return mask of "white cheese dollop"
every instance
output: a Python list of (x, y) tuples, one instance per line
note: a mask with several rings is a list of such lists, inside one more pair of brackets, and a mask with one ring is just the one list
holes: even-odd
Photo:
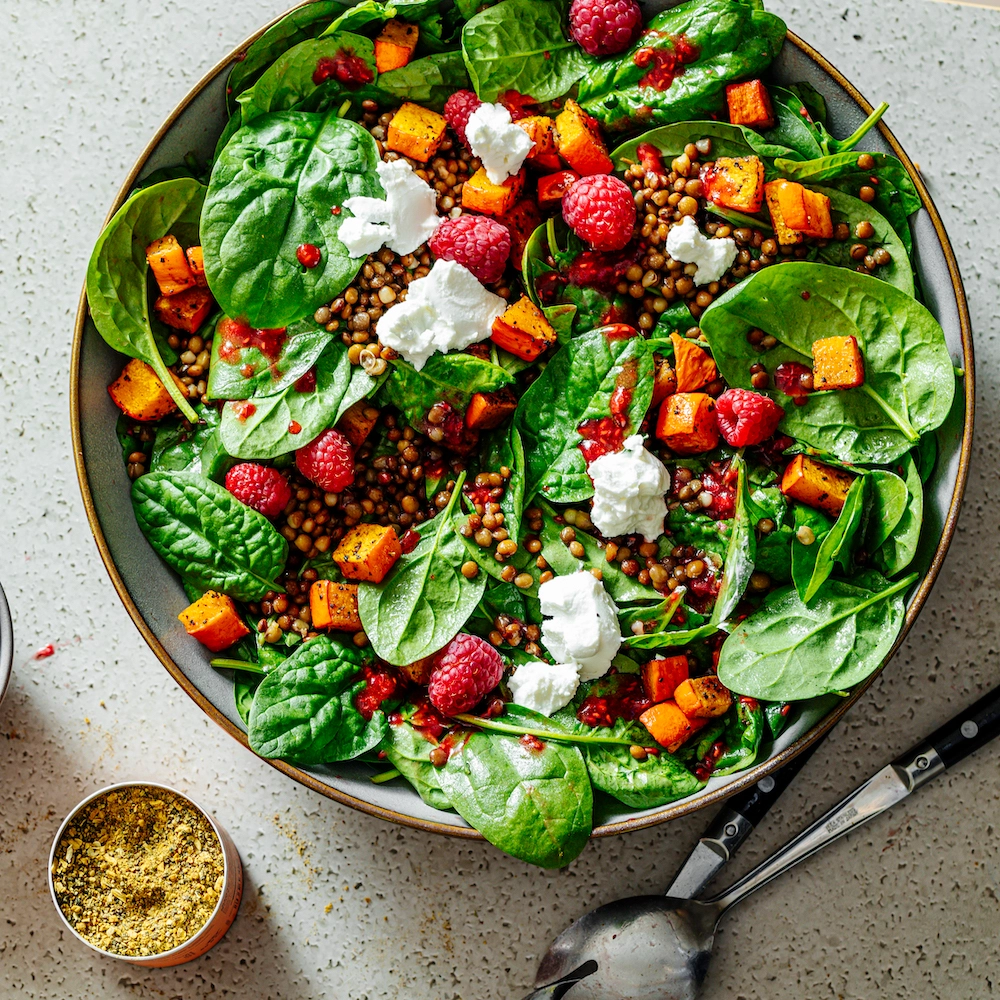
[(441, 221), (436, 209), (436, 191), (416, 174), (406, 160), (401, 159), (389, 162), (379, 161), (376, 168), (386, 199), (361, 196), (346, 198), (343, 205), (354, 215), (341, 223), (338, 237), (353, 257), (367, 256), (386, 246), (401, 256), (411, 253), (431, 237)]
[(507, 681), (514, 703), (548, 716), (569, 704), (575, 694), (580, 682), (579, 667), (574, 663), (551, 664), (534, 660), (520, 665)]
[(644, 447), (642, 435), (635, 435), (626, 439), (622, 450), (600, 456), (589, 465), (588, 470), (594, 485), (594, 497), (591, 517), (594, 524), (606, 538), (626, 534), (641, 533), (646, 541), (656, 541), (663, 531), (663, 523), (667, 510), (664, 494), (669, 491), (671, 482), (669, 473), (661, 461)]
[(547, 617), (542, 626), (542, 641), (555, 660), (579, 665), (581, 681), (592, 680), (606, 673), (619, 649), (621, 639), (616, 606), (600, 582), (588, 571), (582, 570), (575, 574), (555, 577), (540, 586), (538, 593), (542, 614)]
[(408, 285), (406, 299), (390, 307), (378, 321), (377, 331), (380, 342), (392, 348), (419, 371), (434, 353), (465, 348), (490, 336), (493, 322), (507, 309), (507, 302), (486, 289), (469, 270), (457, 262), (438, 259), (426, 277), (416, 279)]
[(513, 123), (509, 111), (500, 104), (482, 103), (470, 116), (466, 129), (466, 137), (473, 154), (481, 160), (490, 181), (501, 185), (508, 177), (517, 173), (535, 144), (523, 129)]
[(665, 246), (668, 254), (673, 258), (684, 263), (692, 263), (699, 266), (693, 278), (696, 285), (704, 285), (720, 279), (732, 265), (738, 253), (735, 240), (731, 238), (710, 238), (701, 233), (692, 217), (686, 215), (679, 224), (675, 225), (669, 230)]

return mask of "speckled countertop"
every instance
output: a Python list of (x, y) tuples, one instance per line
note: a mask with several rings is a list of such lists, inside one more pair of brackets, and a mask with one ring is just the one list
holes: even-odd
[[(0, 20), (0, 239), (0, 572), (15, 618), (15, 675), (0, 714), (0, 999), (9, 998), (379, 998), (491, 1000), (521, 996), (550, 937), (588, 908), (623, 894), (660, 891), (706, 821), (697, 816), (636, 834), (595, 841), (567, 871), (540, 873), (482, 844), (432, 837), (361, 815), (291, 783), (225, 735), (179, 690), (144, 644), (110, 586), (85, 519), (71, 458), (67, 375), (73, 317), (90, 247), (122, 178), (161, 120), (217, 57), (281, 8), (274, 0), (178, 0), (168, 5), (87, 0), (22, 0), (3, 4)], [(908, 643), (806, 768), (734, 865), (739, 874), (880, 765), (998, 680), (996, 624), (1000, 621), (1000, 555), (997, 427), (1000, 383), (1000, 172), (1000, 12), (919, 0), (768, 2), (870, 97), (892, 102), (887, 122), (922, 169), (947, 225), (967, 284), (978, 353), (978, 430), (963, 518), (946, 567)], [(993, 747), (761, 892), (726, 918), (706, 994), (710, 999), (983, 998), (1000, 994), (997, 930), (1000, 905), (1000, 747)], [(226, 939), (206, 957), (174, 970), (143, 970), (96, 958), (63, 931), (46, 893), (45, 858), (58, 822), (75, 801), (102, 784), (138, 776), (171, 782), (212, 808), (239, 844), (248, 876), (242, 912)], [(36, 661), (32, 653), (50, 642), (56, 654)]]

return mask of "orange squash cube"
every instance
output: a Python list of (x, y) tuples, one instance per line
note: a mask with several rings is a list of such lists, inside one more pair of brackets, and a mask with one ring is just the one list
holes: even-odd
[(511, 389), (505, 388), (489, 393), (477, 392), (473, 394), (466, 410), (465, 419), (466, 426), (471, 430), (478, 431), (490, 430), (506, 423), (517, 409), (517, 398)]
[(849, 473), (800, 454), (794, 457), (785, 470), (780, 483), (780, 489), (782, 493), (808, 506), (819, 509), (835, 517), (839, 515), (855, 477)]
[(537, 184), (537, 200), (539, 208), (545, 211), (556, 209), (561, 203), (563, 196), (570, 187), (580, 177), (575, 171), (566, 169), (539, 177)]
[(343, 538), (331, 557), (344, 576), (349, 579), (380, 583), (401, 556), (401, 548), (394, 527), (363, 523), (351, 529)]
[(385, 147), (421, 162), (427, 162), (437, 151), (446, 136), (447, 123), (442, 115), (411, 102), (406, 102), (399, 109), (389, 123)]
[(812, 348), (814, 389), (819, 390), (831, 390), (856, 388), (864, 383), (864, 363), (856, 338), (852, 336), (836, 336), (815, 340)]
[(511, 249), (509, 258), (514, 267), (518, 270), (522, 270), (522, 260), (525, 247), (532, 234), (542, 221), (541, 213), (534, 199), (524, 198), (515, 204), (511, 210), (496, 218), (507, 228), (511, 239)]
[(644, 690), (650, 700), (657, 703), (673, 699), (675, 688), (689, 677), (689, 665), (687, 656), (682, 654), (652, 660), (643, 665), (641, 673)]
[(804, 240), (804, 233), (793, 228), (787, 221), (788, 214), (794, 219), (806, 218), (802, 185), (782, 179), (765, 183), (765, 197), (777, 241), (782, 245), (792, 245), (800, 243)]
[(803, 231), (808, 236), (823, 239), (832, 239), (834, 230), (831, 209), (830, 200), (827, 195), (805, 188), (803, 192), (803, 199), (806, 215), (806, 223)]
[(359, 447), (367, 438), (377, 422), (381, 412), (368, 401), (363, 399), (356, 402), (346, 410), (337, 423), (336, 427), (350, 442), (355, 448)]
[(712, 357), (696, 343), (676, 333), (671, 333), (670, 338), (674, 348), (674, 367), (676, 382), (676, 391), (683, 393), (692, 392), (717, 379), (718, 373), (716, 365)]
[(677, 390), (677, 381), (674, 369), (665, 358), (658, 354), (654, 354), (654, 383), (651, 408), (659, 406), (668, 396), (674, 394)]
[(715, 675), (689, 679), (680, 682), (673, 695), (678, 707), (688, 718), (709, 719), (724, 715), (732, 703), (732, 695)]
[(213, 652), (219, 652), (231, 646), (251, 632), (241, 617), (233, 600), (227, 595), (213, 591), (209, 591), (183, 611), (178, 616), (188, 634), (196, 638)]
[(674, 752), (707, 723), (707, 719), (688, 718), (672, 700), (653, 705), (639, 716), (640, 720), (655, 740), (669, 752)]
[(743, 212), (756, 213), (761, 209), (764, 195), (765, 171), (763, 162), (755, 155), (735, 158), (719, 157), (709, 166), (702, 169), (700, 176), (708, 199), (715, 204)]
[[(141, 360), (132, 359), (126, 365), (121, 374), (107, 389), (116, 406), (125, 414), (135, 420), (145, 422), (158, 420), (176, 410), (176, 403), (163, 383), (151, 367)], [(186, 394), (186, 386), (171, 372), (175, 382), (182, 393)]]
[(670, 395), (662, 403), (659, 411), (655, 435), (677, 454), (686, 455), (699, 454), (709, 451), (718, 445), (719, 432), (715, 416), (715, 400), (706, 393), (689, 392)]
[(202, 246), (192, 246), (187, 249), (186, 255), (190, 269), (196, 280), (196, 284), (200, 287), (207, 287), (207, 281), (205, 273), (204, 256)]
[(406, 66), (411, 60), (419, 40), (419, 27), (415, 24), (410, 24), (394, 18), (387, 22), (374, 42), (374, 53), (376, 68), (379, 74)]
[(154, 304), (154, 310), (159, 320), (168, 326), (193, 334), (199, 330), (214, 309), (214, 299), (207, 288), (193, 287), (174, 295), (157, 297)]
[(500, 216), (510, 211), (518, 201), (524, 188), (525, 172), (523, 168), (516, 174), (507, 178), (502, 184), (495, 184), (488, 178), (485, 168), (481, 168), (462, 185), (462, 208), (488, 215)]
[(730, 120), (733, 125), (745, 125), (759, 129), (773, 128), (776, 123), (773, 106), (766, 88), (760, 79), (726, 85), (726, 96)]
[(163, 296), (172, 296), (196, 285), (196, 278), (192, 272), (185, 252), (173, 235), (167, 235), (151, 243), (145, 251), (148, 264)]
[(314, 628), (358, 632), (362, 627), (358, 606), (358, 584), (320, 580), (313, 583), (310, 589), (310, 605), (312, 624)]
[(557, 342), (557, 333), (543, 313), (527, 296), (523, 296), (499, 317), (493, 323), (491, 339), (497, 346), (526, 361), (533, 361), (546, 349)]
[(608, 154), (606, 146), (600, 135), (598, 122), (592, 118), (572, 99), (567, 99), (563, 109), (555, 120), (557, 150), (564, 161), (581, 176), (610, 173), (613, 169), (613, 163)]
[(526, 132), (536, 145), (527, 156), (527, 161), (542, 169), (551, 170), (556, 170), (562, 165), (556, 146), (555, 122), (551, 117), (540, 115), (533, 115), (518, 120), (514, 123)]

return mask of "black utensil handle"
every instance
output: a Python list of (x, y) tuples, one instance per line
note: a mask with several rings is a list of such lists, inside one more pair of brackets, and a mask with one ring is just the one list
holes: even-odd
[(1000, 735), (1000, 688), (994, 688), (968, 708), (958, 714), (923, 741), (935, 750), (946, 768), (950, 768), (981, 747)]
[(752, 827), (756, 827), (766, 814), (787, 788), (823, 741), (825, 736), (817, 740), (809, 747), (774, 773), (760, 780), (747, 792), (736, 796), (727, 803), (729, 807), (742, 815)]

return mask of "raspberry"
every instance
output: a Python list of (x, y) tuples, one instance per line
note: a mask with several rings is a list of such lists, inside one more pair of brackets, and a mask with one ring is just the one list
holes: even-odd
[(292, 493), (285, 476), (277, 469), (250, 462), (235, 465), (225, 476), (225, 486), (238, 500), (269, 518), (277, 517), (289, 503)]
[(463, 144), (468, 148), (468, 142), (466, 136), (466, 129), (470, 116), (482, 103), (479, 97), (473, 92), (469, 90), (458, 90), (449, 97), (444, 106), (444, 117)]
[(575, 181), (563, 197), (562, 212), (564, 219), (577, 235), (590, 244), (596, 251), (613, 251), (623, 249), (631, 239), (636, 217), (636, 208), (631, 189), (616, 176), (599, 174), (583, 177)]
[(635, 0), (573, 0), (569, 13), (570, 36), (588, 53), (595, 56), (605, 56), (623, 52), (634, 41), (642, 22), (641, 10)]
[(348, 439), (335, 429), (328, 429), (307, 445), (296, 451), (296, 465), (303, 476), (325, 491), (338, 493), (354, 482), (354, 454)]
[(503, 673), (503, 663), (498, 651), (485, 640), (472, 634), (460, 633), (435, 655), (433, 668), (428, 684), (428, 694), (431, 704), (439, 711), (447, 715), (453, 715), (469, 711), (490, 691), (499, 683)]
[(725, 391), (716, 401), (715, 412), (717, 423), (722, 436), (731, 447), (738, 447), (759, 444), (774, 434), (784, 413), (783, 409), (767, 396), (740, 388), (732, 388)]
[(438, 259), (455, 261), (470, 270), (479, 281), (485, 284), (497, 281), (503, 274), (511, 249), (510, 233), (504, 225), (485, 216), (461, 215), (453, 219), (445, 219), (438, 227), (429, 242), (430, 251)]

